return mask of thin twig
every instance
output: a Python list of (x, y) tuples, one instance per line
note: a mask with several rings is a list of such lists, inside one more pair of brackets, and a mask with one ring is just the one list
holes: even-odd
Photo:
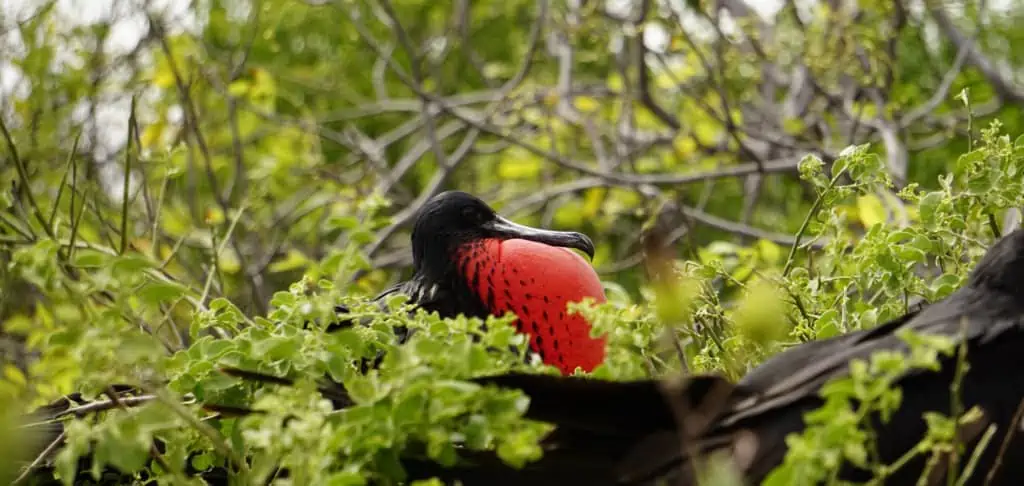
[(19, 484), (28, 478), (30, 473), (41, 465), (56, 449), (66, 438), (66, 431), (62, 431), (33, 461), (33, 462), (26, 466), (12, 484)]
[(128, 218), (129, 198), (132, 164), (132, 145), (134, 140), (133, 131), (136, 130), (136, 98), (134, 95), (131, 100), (128, 125), (128, 134), (125, 149), (125, 163), (123, 187), (121, 215), (122, 219), (121, 230), (121, 237), (119, 253), (122, 255), (126, 252), (128, 244)]
[(53, 232), (36, 201), (32, 191), (28, 173), (23, 161), (20, 157), (15, 143), (7, 128), (2, 116), (0, 116), (0, 132), (4, 137), (8, 146), (11, 158), (14, 163), (26, 196), (32, 209), (33, 214), (46, 233), (52, 239), (56, 239)]

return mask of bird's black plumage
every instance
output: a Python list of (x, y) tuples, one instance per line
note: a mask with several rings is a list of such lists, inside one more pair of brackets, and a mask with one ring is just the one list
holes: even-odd
[[(716, 452), (727, 453), (749, 484), (757, 484), (782, 461), (788, 449), (785, 437), (806, 427), (802, 416), (824, 404), (819, 392), (828, 380), (847, 375), (851, 360), (865, 359), (878, 350), (908, 351), (908, 347), (898, 334), (901, 329), (946, 336), (965, 348), (968, 369), (959, 386), (962, 411), (978, 405), (985, 420), (965, 440), (969, 457), (987, 425), (996, 425), (996, 431), (966, 485), (984, 484), (991, 471), (991, 485), (1019, 484), (1024, 476), (1024, 443), (1015, 435), (1003, 446), (1007, 431), (1018, 432), (1014, 419), (1024, 397), (1024, 253), (1024, 230), (1018, 230), (993, 245), (970, 275), (965, 285), (943, 300), (879, 326), (792, 348), (765, 362), (732, 387), (711, 376), (691, 377), (678, 387), (667, 387), (655, 380), (624, 383), (511, 373), (478, 381), (521, 389), (534, 399), (526, 416), (558, 425), (558, 431), (548, 440), (549, 454), (520, 472), (480, 458), (474, 463), (445, 471), (417, 463), (412, 468), (422, 474), (465, 479), (464, 484), (512, 485), (528, 481), (535, 486), (566, 483), (544, 480), (546, 470), (554, 478), (577, 477), (589, 479), (585, 484), (646, 485), (666, 478), (671, 485), (694, 485), (696, 459)], [(951, 413), (951, 389), (957, 357), (942, 357), (940, 370), (913, 370), (902, 375), (896, 384), (902, 388), (902, 405), (888, 421), (872, 420), (880, 461), (890, 465), (919, 441), (926, 430), (924, 412)], [(913, 460), (887, 478), (886, 484), (914, 484), (924, 468), (927, 456)], [(843, 478), (862, 482), (871, 476), (846, 464), (841, 471)], [(724, 393), (708, 393), (712, 388)]]

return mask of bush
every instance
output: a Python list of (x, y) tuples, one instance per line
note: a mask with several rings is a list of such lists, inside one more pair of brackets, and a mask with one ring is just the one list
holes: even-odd
[[(68, 485), (79, 455), (169, 484), (187, 484), (186, 474), (236, 464), (250, 483), (286, 466), (294, 484), (357, 484), (400, 480), (399, 454), (419, 454), (450, 464), (459, 448), (492, 449), (511, 465), (536, 460), (546, 426), (521, 420), (526, 399), (517, 392), (479, 389), (464, 379), (514, 368), (553, 373), (552, 367), (521, 362), (524, 341), (495, 317), (482, 332), (479, 320), (381, 313), (366, 300), (405, 271), (409, 260), (407, 224), (423, 200), (447, 187), (472, 191), (518, 222), (585, 231), (599, 244), (594, 262), (607, 286), (608, 304), (578, 307), (610, 341), (607, 361), (592, 375), (617, 380), (686, 372), (720, 372), (734, 379), (791, 345), (872, 326), (954, 291), (994, 237), (1018, 224), (1024, 189), (1019, 116), (1022, 92), (992, 59), (1013, 65), (1021, 9), (1013, 6), (996, 16), (969, 6), (953, 18), (941, 8), (918, 13), (892, 2), (865, 2), (852, 10), (786, 5), (767, 21), (734, 2), (716, 12), (690, 4), (682, 11), (642, 1), (623, 12), (521, 1), (466, 6), (379, 1), (329, 4), (267, 0), (237, 8), (224, 1), (197, 2), (184, 14), (127, 2), (98, 20), (77, 19), (53, 1), (3, 15), (2, 63), (0, 198), (0, 345), (4, 436), (46, 442), (7, 422), (65, 394), (80, 392), (91, 404), (67, 414), (67, 444), (47, 460)], [(855, 413), (829, 402), (776, 474), (777, 485), (827, 475), (839, 457), (866, 461)], [(880, 356), (855, 379), (878, 384), (869, 398), (880, 408), (894, 404), (885, 382), (901, 366), (926, 365), (942, 343), (926, 343), (914, 360)], [(254, 384), (219, 372), (224, 365), (298, 378), (293, 387)], [(315, 382), (325, 375), (344, 383), (357, 405), (337, 413)], [(0, 451), (0, 477), (16, 477), (36, 457), (21, 448)], [(325, 334), (340, 302), (369, 325)], [(202, 404), (255, 407), (264, 413), (241, 418), (215, 414)], [(396, 324), (420, 329), (410, 346), (391, 345)], [(145, 24), (129, 48), (116, 33), (126, 24)], [(381, 369), (363, 375), (354, 364), (382, 352)], [(974, 49), (961, 31), (965, 23), (984, 31)], [(142, 390), (134, 399), (110, 389), (115, 383)], [(939, 433), (925, 440), (928, 451), (944, 447)], [(932, 416), (936, 431), (950, 424)]]

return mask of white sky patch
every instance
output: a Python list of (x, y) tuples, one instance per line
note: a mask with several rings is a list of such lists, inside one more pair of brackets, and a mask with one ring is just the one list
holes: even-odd
[(658, 22), (650, 22), (645, 25), (644, 34), (644, 45), (649, 51), (661, 54), (666, 52), (671, 40), (670, 36), (663, 25)]

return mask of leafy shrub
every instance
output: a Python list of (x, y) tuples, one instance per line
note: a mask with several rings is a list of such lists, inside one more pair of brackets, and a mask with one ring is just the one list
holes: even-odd
[[(549, 427), (520, 419), (527, 400), (517, 392), (483, 389), (462, 379), (517, 368), (553, 373), (551, 366), (522, 363), (524, 341), (509, 324), (511, 317), (489, 318), (484, 332), (479, 319), (442, 319), (421, 312), (381, 313), (363, 297), (354, 297), (325, 277), (361, 266), (357, 242), (315, 264), (301, 280), (273, 296), (268, 315), (249, 318), (226, 298), (207, 299), (207, 289), (191, 288), (162, 272), (159, 260), (141, 251), (122, 251), (73, 234), (74, 226), (54, 225), (51, 232), (13, 250), (8, 277), (28, 282), (41, 294), (29, 314), (18, 314), (5, 321), (6, 332), (19, 334), (35, 355), (24, 371), (7, 364), (1, 393), (6, 404), (22, 400), (22, 410), (74, 389), (102, 401), (109, 384), (138, 386), (147, 397), (132, 405), (110, 403), (98, 416), (68, 421), (68, 443), (55, 458), (60, 478), (71, 478), (78, 456), (92, 450), (97, 467), (108, 464), (130, 472), (149, 467), (149, 476), (173, 484), (183, 483), (186, 465), (197, 471), (233, 463), (248, 480), (264, 480), (278, 465), (288, 468), (295, 484), (363, 484), (368, 478), (401, 480), (398, 453), (417, 451), (446, 464), (458, 456), (456, 444), (472, 449), (494, 449), (511, 465), (539, 458), (537, 442)], [(699, 251), (700, 260), (675, 262), (683, 293), (648, 292), (638, 301), (610, 288), (613, 299), (601, 306), (573, 305), (594, 323), (595, 332), (609, 334), (609, 358), (593, 374), (610, 380), (667, 374), (684, 365), (694, 371), (723, 371), (736, 377), (787, 345), (782, 341), (805, 341), (872, 326), (906, 312), (913, 298), (940, 299), (955, 289), (1000, 228), (996, 223), (1007, 210), (1024, 205), (1019, 174), (1024, 163), (1024, 136), (1013, 143), (994, 126), (984, 131), (979, 146), (961, 157), (938, 191), (922, 192), (912, 186), (875, 204), (900, 217), (875, 222), (858, 238), (846, 223), (846, 203), (874, 197), (889, 185), (881, 160), (864, 146), (851, 148), (829, 168), (811, 156), (801, 164), (803, 177), (818, 189), (818, 202), (805, 221), (802, 240), (823, 242), (821, 252), (787, 249), (762, 241), (746, 247), (716, 243)], [(795, 478), (828, 477), (841, 457), (862, 464), (869, 460), (858, 418), (868, 410), (892, 408), (900, 396), (887, 385), (906, 366), (927, 366), (943, 347), (923, 346), (911, 359), (883, 354), (853, 367), (852, 381), (833, 383), (825, 392), (827, 406), (812, 416), (808, 432), (792, 439), (792, 453), (771, 484), (794, 484)], [(257, 385), (218, 372), (223, 365), (299, 378), (294, 387)], [(356, 406), (336, 412), (314, 382), (323, 375), (344, 383)], [(368, 324), (333, 333), (323, 333), (339, 301)], [(217, 416), (201, 408), (201, 403), (253, 407), (265, 413), (241, 418)], [(659, 296), (683, 306), (679, 322), (667, 327), (654, 309)], [(417, 337), (404, 347), (392, 345), (396, 324), (418, 329)], [(167, 330), (169, 315), (188, 316), (181, 344)], [(355, 363), (373, 357), (385, 351), (381, 368), (362, 375)], [(166, 444), (159, 461), (150, 462), (154, 437)], [(848, 395), (863, 400), (863, 409), (849, 409)], [(352, 225), (351, 232), (366, 231), (368, 223)]]

